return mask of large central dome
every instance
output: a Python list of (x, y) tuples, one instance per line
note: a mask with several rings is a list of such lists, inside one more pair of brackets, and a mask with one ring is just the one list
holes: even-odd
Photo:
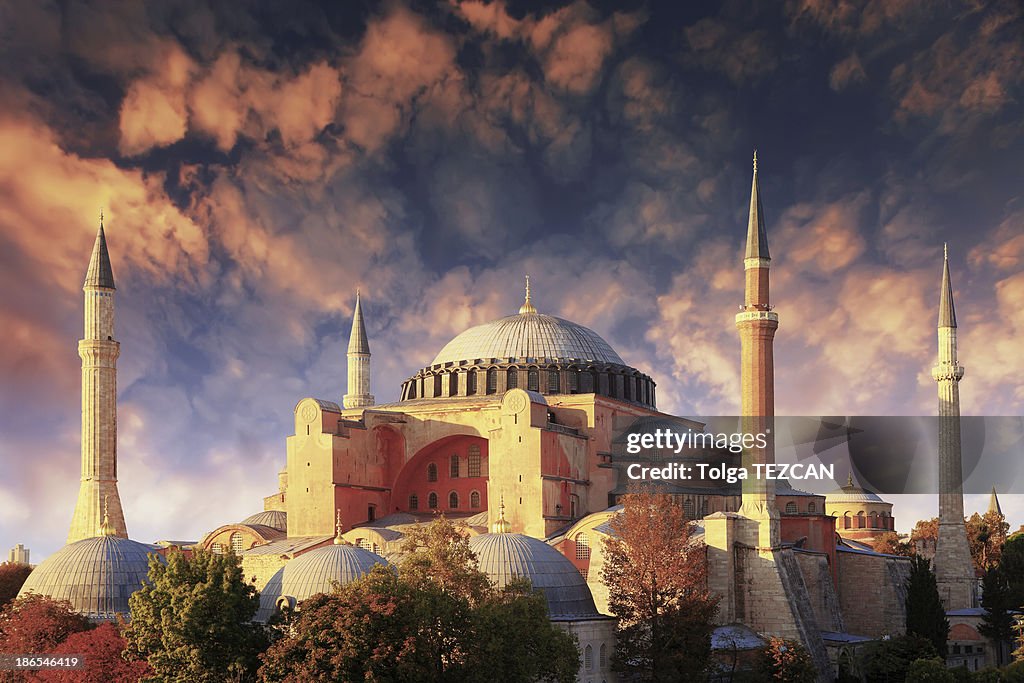
[(577, 360), (624, 365), (623, 361), (607, 342), (592, 330), (567, 320), (534, 312), (529, 312), (505, 317), (495, 321), (471, 328), (461, 333), (444, 346), (430, 365), (489, 359), (530, 358), (540, 360)]

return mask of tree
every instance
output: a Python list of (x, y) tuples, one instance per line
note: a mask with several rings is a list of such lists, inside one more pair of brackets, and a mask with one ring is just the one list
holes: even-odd
[(938, 657), (938, 653), (928, 640), (917, 635), (908, 633), (907, 635), (874, 643), (865, 647), (860, 656), (860, 666), (866, 683), (892, 683), (905, 681), (912, 663), (920, 659), (929, 659)]
[(26, 564), (9, 562), (0, 564), (0, 608), (6, 605), (16, 598), (27, 578), (32, 571), (32, 567)]
[(440, 518), (425, 528), (412, 531), (406, 547), (408, 554), (397, 570), (378, 566), (362, 577), (328, 594), (315, 595), (302, 602), (287, 628), (289, 634), (272, 645), (263, 656), (258, 678), (264, 682), (402, 681), (407, 683), (456, 681), (481, 682), (497, 680), (524, 683), (541, 680), (571, 683), (579, 669), (579, 657), (574, 638), (548, 621), (546, 600), (524, 580), (514, 581), (499, 591), (479, 569), (465, 537), (447, 520)]
[(127, 644), (121, 634), (118, 626), (112, 623), (104, 623), (90, 630), (72, 634), (50, 653), (56, 656), (78, 655), (85, 658), (88, 667), (78, 670), (58, 670), (42, 671), (36, 674), (35, 680), (48, 683), (135, 683), (151, 673), (151, 669), (146, 662), (125, 660), (122, 654)]
[(893, 555), (910, 556), (914, 554), (914, 548), (911, 542), (902, 538), (895, 532), (890, 531), (879, 535), (875, 540), (872, 546), (876, 552)]
[(1014, 609), (1018, 606), (1010, 602), (1010, 587), (1000, 566), (995, 566), (986, 570), (983, 579), (982, 607), (986, 610), (978, 629), (981, 634), (993, 640), (997, 644), (998, 664), (1002, 664), (1004, 649), (1004, 643), (1012, 643), (1014, 635), (1013, 630), (1014, 620), (1010, 613), (1010, 609)]
[(1003, 546), (1006, 540), (1009, 527), (1003, 515), (995, 511), (987, 511), (983, 516), (975, 512), (966, 522), (966, 526), (970, 550), (975, 568), (982, 571), (986, 570), (998, 564)]
[(93, 626), (89, 620), (73, 611), (70, 603), (66, 601), (56, 601), (44, 596), (31, 594), (15, 599), (0, 610), (0, 653), (13, 654), (36, 654), (49, 652), (72, 634), (90, 630)]
[(222, 555), (196, 550), (190, 558), (177, 551), (172, 551), (164, 564), (155, 555), (150, 559), (148, 583), (130, 597), (131, 622), (124, 632), (129, 658), (148, 661), (158, 680), (211, 683), (231, 677), (246, 679), (256, 672), (259, 653), (266, 647), (266, 635), (262, 627), (251, 623), (259, 604), (258, 594), (253, 586), (244, 581), (239, 558), (232, 552)]
[(810, 655), (802, 645), (796, 642), (773, 637), (761, 653), (760, 662), (758, 667), (764, 678), (782, 683), (814, 683), (818, 677), (817, 670)]
[(919, 520), (911, 531), (910, 538), (910, 542), (916, 554), (922, 552), (927, 555), (934, 551), (937, 543), (939, 522), (939, 518), (937, 517), (928, 520)]
[(938, 591), (936, 579), (929, 560), (920, 556), (914, 556), (911, 560), (911, 571), (907, 581), (906, 614), (906, 628), (908, 634), (916, 634), (928, 640), (940, 656), (945, 657), (949, 625)]
[(907, 671), (906, 683), (955, 683), (955, 676), (946, 666), (942, 658), (918, 659), (913, 661)]
[(690, 528), (680, 507), (668, 497), (643, 491), (625, 496), (623, 512), (611, 521), (612, 534), (604, 539), (606, 555), (602, 577), (609, 590), (609, 609), (618, 620), (617, 629), (618, 643), (613, 662), (614, 669), (643, 680), (672, 681), (700, 677), (710, 666), (710, 638), (718, 599), (709, 592), (707, 585), (707, 562), (703, 544), (690, 542)]

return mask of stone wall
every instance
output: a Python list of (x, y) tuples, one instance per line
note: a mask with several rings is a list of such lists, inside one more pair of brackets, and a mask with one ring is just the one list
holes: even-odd
[(839, 577), (838, 591), (840, 604), (848, 632), (858, 635), (873, 637), (901, 635), (905, 629), (906, 616), (905, 607), (906, 592), (905, 583), (909, 574), (909, 562), (908, 558), (844, 550), (839, 550), (837, 554)]

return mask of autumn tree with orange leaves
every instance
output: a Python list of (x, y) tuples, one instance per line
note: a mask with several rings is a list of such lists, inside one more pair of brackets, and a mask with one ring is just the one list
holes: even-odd
[(711, 637), (718, 599), (710, 593), (707, 584), (707, 563), (704, 543), (691, 540), (690, 527), (680, 506), (666, 496), (642, 491), (625, 496), (623, 512), (610, 522), (612, 534), (604, 540), (606, 557), (602, 577), (609, 590), (609, 609), (618, 620), (617, 629), (618, 642), (613, 662), (615, 669), (637, 680), (650, 681), (694, 680), (708, 670), (711, 660)]

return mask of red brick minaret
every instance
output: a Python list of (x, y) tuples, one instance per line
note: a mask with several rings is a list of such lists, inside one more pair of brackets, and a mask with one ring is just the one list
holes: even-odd
[(750, 475), (743, 483), (741, 515), (760, 521), (757, 542), (759, 547), (777, 547), (779, 543), (779, 529), (774, 482), (757, 476), (752, 464), (761, 463), (774, 463), (774, 379), (773, 340), (778, 324), (778, 315), (772, 311), (769, 296), (769, 277), (770, 259), (758, 180), (756, 150), (753, 159), (753, 174), (744, 265), (745, 273), (745, 298), (735, 322), (741, 341), (741, 405), (742, 429), (745, 433), (767, 433), (767, 448), (750, 450), (744, 453), (744, 463)]

